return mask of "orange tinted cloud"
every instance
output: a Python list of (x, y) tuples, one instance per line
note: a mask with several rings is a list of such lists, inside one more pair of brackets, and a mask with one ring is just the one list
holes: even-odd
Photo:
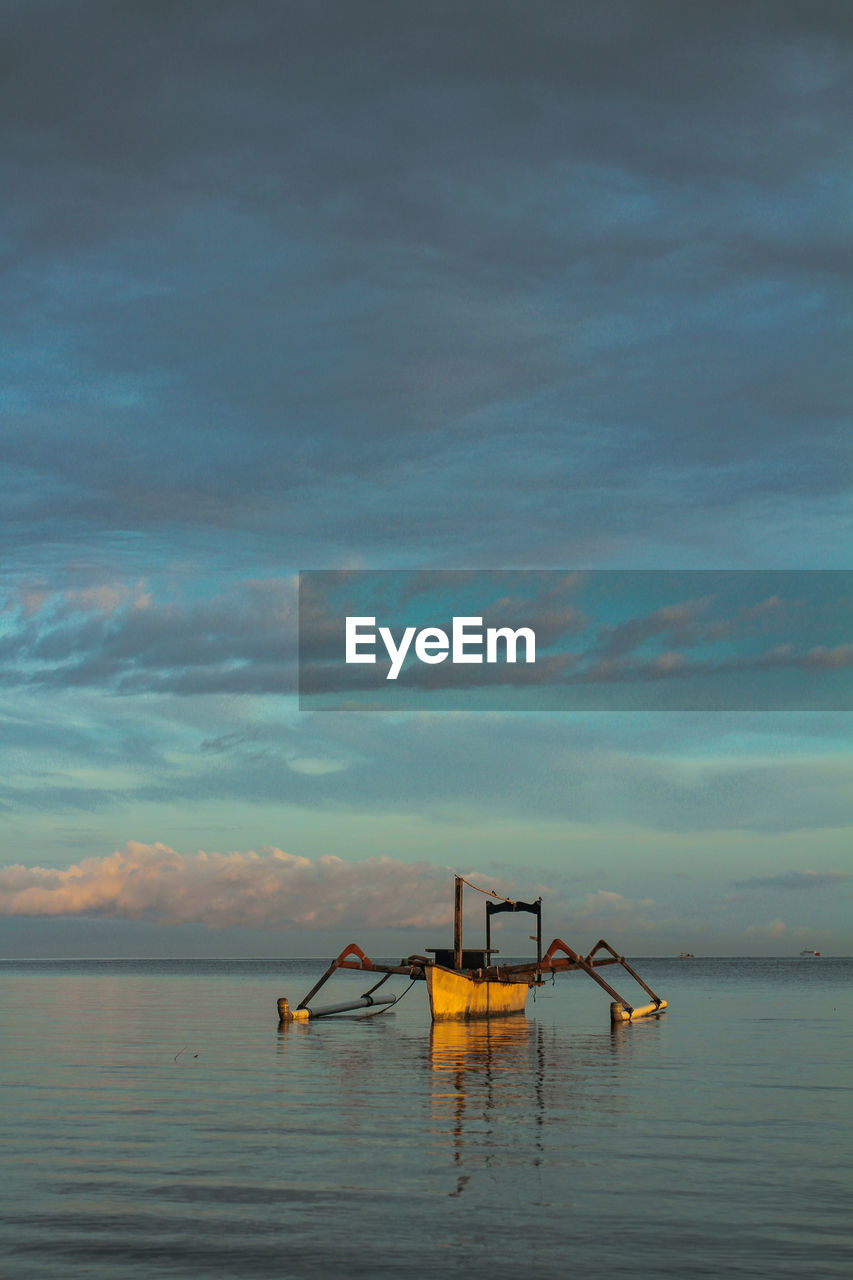
[(64, 870), (16, 865), (0, 869), (0, 914), (8, 916), (86, 916), (156, 920), (165, 924), (201, 923), (211, 927), (300, 925), (311, 929), (345, 924), (363, 928), (439, 926), (448, 923), (452, 895), (449, 871), (424, 863), (406, 864), (384, 856), (353, 864), (332, 856), (309, 859), (280, 851), (181, 854), (163, 844), (128, 843), (124, 849), (102, 858), (89, 858)]

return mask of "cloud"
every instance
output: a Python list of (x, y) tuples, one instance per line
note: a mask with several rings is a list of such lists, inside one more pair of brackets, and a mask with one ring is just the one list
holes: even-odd
[[(29, 564), (32, 548), (109, 536), (125, 548), (138, 536), (185, 547), (240, 532), (269, 565), (286, 543), (303, 563), (406, 554), (425, 564), (474, 563), (661, 562), (661, 553), (742, 564), (745, 549), (825, 555), (846, 479), (843, 433), (846, 222), (848, 32), (838, 5), (776, 5), (770, 25), (762, 5), (654, 6), (647, 13), (615, 0), (592, 6), (542, 5), (533, 19), (515, 3), (300, 4), (127, 6), (84, 0), (73, 7), (16, 4), (0, 98), (5, 163), (4, 398), (10, 421), (2, 439), (7, 537)], [(808, 497), (808, 527), (796, 503)]]
[[(630, 608), (645, 592), (653, 600), (688, 583), (704, 584), (707, 573), (488, 573), (439, 576), (404, 573), (303, 575), (298, 608), (301, 693), (379, 691), (400, 707), (402, 693), (508, 686), (559, 691), (568, 707), (577, 696), (591, 705), (599, 691), (605, 707), (624, 697), (689, 708), (702, 696), (715, 705), (763, 698), (787, 706), (807, 705), (813, 688), (826, 697), (821, 681), (834, 680), (831, 692), (840, 708), (850, 697), (842, 682), (853, 661), (851, 644), (814, 644), (850, 633), (842, 594), (848, 577), (838, 573), (713, 574), (716, 594), (668, 604), (613, 626), (600, 622)], [(52, 591), (42, 583), (13, 586), (0, 612), (0, 681), (8, 685), (104, 689), (123, 694), (295, 693), (297, 600), (293, 576), (198, 582), (110, 578)], [(343, 615), (376, 615), (401, 637), (403, 620), (422, 618), (449, 631), (452, 612), (483, 617), (482, 627), (530, 628), (536, 633), (537, 661), (458, 666), (448, 662), (432, 666), (409, 660), (399, 684), (389, 685), (382, 643), (375, 666), (343, 665)], [(784, 604), (759, 609), (762, 631), (757, 649), (741, 601), (746, 594), (762, 591), (770, 577), (786, 595)], [(766, 683), (726, 681), (748, 671), (764, 672)], [(698, 656), (667, 646), (672, 642), (704, 649)], [(413, 588), (420, 587), (419, 613), (411, 614)], [(766, 647), (771, 617), (777, 644)], [(784, 679), (799, 672), (797, 683)]]
[[(204, 822), (193, 842), (203, 848), (221, 826), (223, 807), (243, 807), (241, 821), (259, 822), (247, 844), (279, 844), (277, 815), (284, 804), (311, 814), (319, 841), (310, 850), (325, 853), (322, 830), (327, 820), (358, 822), (381, 813), (419, 828), (418, 847), (428, 846), (430, 822), (452, 822), (461, 814), (475, 823), (514, 819), (533, 824), (551, 822), (672, 832), (801, 832), (812, 849), (825, 832), (849, 828), (851, 764), (843, 731), (844, 717), (761, 716), (747, 729), (738, 715), (584, 716), (489, 714), (393, 715), (295, 713), (286, 703), (266, 704), (261, 718), (251, 699), (163, 701), (101, 698), (90, 691), (75, 690), (38, 701), (28, 692), (10, 700), (21, 714), (0, 720), (3, 753), (0, 802), (9, 812), (66, 815), (98, 807), (115, 815), (132, 808), (167, 805), (182, 823), (187, 812)], [(287, 767), (290, 760), (332, 761), (347, 768), (312, 774)], [(145, 820), (158, 831), (162, 810)], [(238, 832), (228, 838), (240, 848)]]
[(292, 577), (239, 580), (206, 594), (199, 590), (169, 599), (165, 587), (158, 597), (143, 584), (102, 583), (72, 590), (39, 593), (37, 609), (26, 589), (12, 596), (5, 609), (7, 623), (0, 637), (3, 682), (58, 687), (98, 686), (124, 693), (294, 692), (296, 681), (296, 593)]
[(620, 914), (634, 909), (634, 904), (622, 895), (616, 892), (599, 889), (587, 895), (575, 908), (575, 914), (583, 918), (603, 913), (610, 914)]
[[(452, 869), (426, 862), (404, 863), (389, 857), (374, 857), (355, 863), (334, 856), (300, 857), (275, 848), (242, 852), (181, 854), (166, 844), (131, 842), (108, 856), (87, 858), (65, 869), (12, 865), (0, 869), (0, 917), (142, 920), (166, 926), (200, 924), (212, 929), (295, 927), (313, 931), (335, 928), (341, 931), (342, 945), (359, 930), (409, 928), (447, 930), (452, 921)], [(633, 900), (617, 892), (599, 889), (571, 902), (549, 893), (549, 914), (559, 928), (604, 931), (617, 927), (647, 933), (653, 929), (654, 900)], [(511, 895), (515, 886), (505, 877), (478, 870), (462, 872), (472, 884), (495, 890), (499, 896)], [(481, 898), (469, 891), (467, 911), (479, 915)]]
[(346, 929), (445, 926), (450, 918), (450, 871), (425, 863), (405, 864), (383, 856), (352, 864), (330, 855), (312, 860), (280, 851), (181, 854), (166, 845), (129, 842), (124, 849), (102, 858), (89, 858), (63, 871), (17, 865), (0, 869), (0, 914), (10, 916), (51, 917), (72, 916), (153, 920), (165, 924), (200, 923), (215, 929), (236, 926), (271, 927), (293, 925), (315, 930), (336, 925)]
[[(852, 693), (844, 674), (853, 661), (853, 645), (814, 643), (850, 635), (849, 574), (830, 572), (659, 571), (562, 573), (497, 571), (438, 575), (406, 570), (376, 572), (302, 574), (300, 582), (300, 691), (307, 699), (333, 695), (302, 706), (358, 706), (358, 694), (368, 692), (370, 705), (390, 710), (435, 705), (419, 695), (491, 688), (490, 707), (541, 709), (549, 696), (551, 709), (715, 709), (793, 709), (814, 705), (850, 709)], [(397, 644), (425, 624), (451, 636), (451, 619), (457, 615), (479, 620), (480, 633), (491, 625), (535, 632), (536, 662), (459, 665), (450, 658), (428, 665), (418, 661), (411, 643), (397, 679), (390, 683), (385, 645), (371, 628), (388, 626)], [(344, 616), (374, 619), (362, 623), (363, 644), (373, 646), (363, 666), (344, 663)], [(514, 695), (523, 686), (532, 691), (526, 703)], [(501, 702), (500, 686), (517, 686)], [(419, 610), (412, 609), (412, 599), (421, 596)], [(458, 695), (451, 705), (465, 706)]]
[(780, 938), (787, 933), (787, 926), (783, 920), (777, 918), (765, 924), (747, 926), (745, 932), (748, 936), (775, 939)]
[(801, 659), (802, 665), (809, 667), (815, 667), (825, 669), (847, 668), (853, 666), (853, 644), (845, 644), (829, 648), (822, 646), (817, 646), (808, 651)]
[(599, 642), (599, 653), (604, 660), (620, 657), (636, 650), (648, 640), (661, 636), (674, 643), (694, 643), (697, 636), (697, 624), (713, 603), (712, 596), (665, 605), (645, 616), (633, 618), (612, 628), (603, 630)]
[(575, 930), (579, 936), (592, 934), (614, 943), (617, 936), (623, 938), (630, 935), (637, 937), (655, 933), (662, 925), (658, 911), (658, 904), (651, 898), (634, 899), (618, 892), (599, 888), (579, 898), (571, 898), (564, 904), (559, 905), (558, 927), (564, 940), (572, 944)]
[(830, 871), (826, 872), (804, 871), (792, 871), (761, 877), (755, 877), (731, 882), (736, 887), (742, 889), (756, 889), (809, 890), (835, 887), (853, 880), (853, 873)]

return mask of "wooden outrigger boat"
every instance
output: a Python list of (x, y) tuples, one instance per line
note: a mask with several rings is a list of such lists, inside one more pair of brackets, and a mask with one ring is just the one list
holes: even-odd
[[(426, 982), (432, 1019), (436, 1022), (505, 1016), (524, 1012), (529, 989), (543, 985), (545, 977), (568, 971), (583, 971), (611, 996), (611, 1023), (617, 1024), (659, 1014), (668, 1007), (666, 1001), (657, 996), (621, 955), (601, 938), (585, 957), (557, 937), (542, 954), (541, 898), (532, 903), (499, 898), (492, 892), (486, 906), (485, 945), (482, 949), (465, 949), (462, 945), (462, 901), (464, 878), (455, 877), (454, 935), (453, 948), (431, 948), (435, 959), (413, 954), (396, 965), (372, 961), (356, 943), (349, 943), (294, 1010), (285, 997), (277, 1000), (280, 1023), (304, 1021), (381, 1005), (390, 1006), (400, 998), (373, 994), (394, 974)], [(528, 912), (536, 916), (536, 960), (501, 965), (491, 963), (497, 952), (491, 945), (491, 917), (500, 912)], [(357, 1000), (317, 1008), (309, 1003), (337, 970), (354, 970), (384, 975)], [(599, 974), (598, 969), (619, 964), (650, 997), (650, 1003), (639, 1006), (631, 1005)]]

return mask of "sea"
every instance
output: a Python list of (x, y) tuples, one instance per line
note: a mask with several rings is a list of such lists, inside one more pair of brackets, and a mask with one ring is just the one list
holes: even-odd
[[(390, 1008), (280, 1027), (276, 999), (298, 1003), (326, 966), (318, 960), (11, 960), (0, 962), (0, 1069), (2, 1073), (0, 1270), (3, 1280), (240, 1280), (321, 1277), (483, 1278), (764, 1277), (842, 1278), (853, 1276), (853, 959), (710, 959), (637, 959), (634, 966), (670, 1006), (661, 1016), (610, 1028), (609, 997), (581, 973), (565, 974), (530, 995), (526, 1015), (485, 1022), (431, 1026), (424, 983), (390, 982), (400, 1001)], [(321, 1002), (355, 999), (371, 984), (364, 974), (336, 974)], [(604, 974), (621, 991), (614, 967)]]

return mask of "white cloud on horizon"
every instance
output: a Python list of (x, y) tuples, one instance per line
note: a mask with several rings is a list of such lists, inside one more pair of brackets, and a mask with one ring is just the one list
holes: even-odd
[[(407, 944), (404, 934), (436, 931), (430, 941), (451, 936), (453, 871), (463, 874), (467, 882), (506, 897), (544, 898), (546, 921), (544, 943), (558, 935), (577, 950), (584, 951), (601, 936), (626, 955), (667, 955), (687, 946), (698, 954), (743, 954), (820, 936), (825, 950), (846, 951), (845, 931), (826, 917), (822, 922), (785, 921), (781, 904), (767, 904), (763, 922), (739, 894), (721, 903), (713, 924), (697, 898), (653, 897), (631, 892), (626, 883), (606, 888), (590, 876), (549, 886), (539, 879), (517, 887), (511, 868), (502, 874), (492, 861), (467, 870), (423, 859), (412, 864), (390, 856), (372, 856), (357, 862), (331, 855), (305, 858), (268, 846), (246, 851), (180, 853), (166, 844), (132, 842), (106, 856), (88, 857), (65, 869), (18, 865), (0, 867), (0, 918), (52, 922), (61, 936), (60, 920), (138, 922), (166, 930), (200, 926), (211, 931), (293, 929), (303, 935), (303, 951), (321, 943), (324, 950), (354, 939), (371, 949), (423, 948), (420, 942)], [(464, 913), (467, 926), (479, 929), (483, 915), (480, 896), (466, 889)], [(502, 915), (492, 926), (500, 933), (505, 927), (514, 938), (498, 943), (510, 956), (523, 923)], [(696, 886), (706, 903), (709, 886)], [(403, 931), (391, 944), (392, 930)]]
[(215, 929), (237, 926), (269, 927), (290, 924), (316, 930), (345, 923), (360, 928), (445, 926), (450, 917), (449, 870), (424, 863), (406, 864), (383, 856), (352, 864), (332, 855), (311, 859), (276, 850), (183, 855), (166, 845), (131, 842), (108, 856), (88, 858), (64, 870), (18, 865), (0, 868), (0, 915), (37, 917), (80, 916), (156, 920), (166, 925), (200, 923)]
[(776, 918), (768, 923), (748, 926), (745, 931), (746, 935), (752, 937), (775, 939), (780, 938), (788, 932), (788, 927), (784, 921), (779, 918)]
[[(13, 865), (0, 868), (0, 917), (79, 917), (153, 921), (163, 925), (201, 924), (212, 929), (295, 926), (311, 930), (338, 929), (449, 928), (452, 918), (451, 868), (426, 862), (407, 863), (382, 855), (354, 863), (331, 855), (311, 859), (274, 848), (251, 851), (181, 853), (164, 844), (129, 841), (124, 848), (103, 857), (89, 857), (65, 869)], [(638, 902), (616, 892), (599, 888), (573, 901), (550, 900), (549, 910), (558, 929), (610, 929), (614, 923), (647, 932), (653, 925), (655, 903), (650, 897)], [(485, 871), (465, 871), (465, 877), (502, 897), (514, 893), (512, 882)], [(466, 903), (478, 900), (466, 891)]]

